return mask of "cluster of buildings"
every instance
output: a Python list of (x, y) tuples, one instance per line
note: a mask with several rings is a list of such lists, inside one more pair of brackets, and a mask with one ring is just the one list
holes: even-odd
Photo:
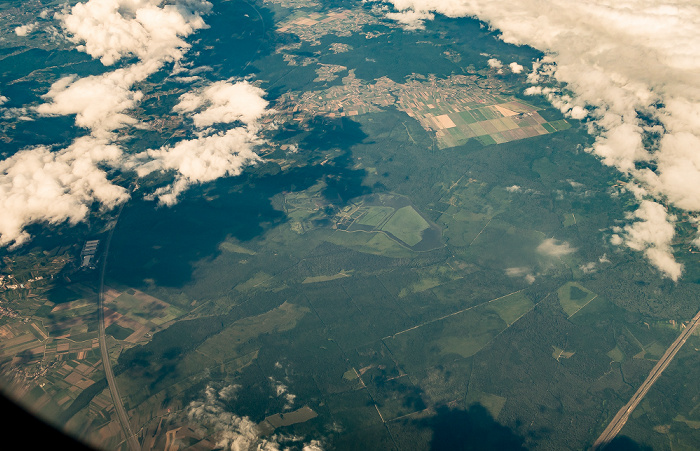
[(80, 263), (81, 261), (80, 269), (95, 269), (97, 261), (96, 253), (99, 245), (99, 240), (90, 240), (85, 243), (81, 252), (80, 257)]

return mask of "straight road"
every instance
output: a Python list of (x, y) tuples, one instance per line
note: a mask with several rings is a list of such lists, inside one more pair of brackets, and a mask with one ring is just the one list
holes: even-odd
[(106, 341), (106, 337), (104, 315), (104, 280), (107, 262), (109, 248), (113, 233), (124, 206), (123, 203), (119, 209), (113, 226), (109, 233), (105, 243), (105, 249), (101, 266), (100, 281), (98, 291), (98, 311), (99, 333), (99, 343), (105, 374), (115, 409), (124, 435), (131, 451), (138, 451), (141, 449), (140, 444), (132, 432), (127, 414), (120, 396), (112, 368), (107, 346)]
[(602, 449), (615, 438), (625, 424), (631, 414), (647, 393), (651, 387), (662, 373), (666, 369), (688, 338), (700, 324), (700, 312), (698, 312), (685, 329), (671, 345), (653, 368), (647, 378), (630, 400), (616, 415), (608, 426), (593, 445), (592, 450), (598, 450)]

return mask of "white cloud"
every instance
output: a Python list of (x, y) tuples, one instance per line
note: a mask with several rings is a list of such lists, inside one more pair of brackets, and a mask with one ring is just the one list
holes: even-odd
[(14, 31), (16, 35), (22, 37), (26, 36), (34, 30), (37, 24), (36, 23), (33, 23), (24, 25), (15, 28)]
[(571, 254), (576, 251), (576, 248), (571, 247), (569, 243), (565, 241), (559, 241), (553, 238), (549, 238), (544, 240), (537, 248), (537, 252), (548, 256), (555, 257), (560, 257)]
[(146, 151), (132, 157), (127, 164), (128, 168), (135, 169), (141, 178), (155, 171), (173, 171), (175, 175), (174, 182), (155, 191), (153, 196), (158, 199), (161, 204), (172, 205), (176, 203), (178, 196), (193, 184), (212, 181), (221, 177), (239, 175), (244, 167), (259, 160), (258, 156), (253, 149), (262, 142), (254, 132), (244, 128), (235, 128), (230, 130), (189, 140), (180, 141), (174, 145)]
[(505, 272), (507, 276), (512, 277), (522, 277), (531, 272), (530, 268), (526, 267), (510, 267), (512, 268), (507, 268)]
[(180, 97), (180, 101), (173, 110), (180, 112), (189, 112), (200, 111), (191, 116), (195, 125), (200, 128), (210, 126), (217, 123), (229, 123), (240, 121), (247, 125), (256, 121), (263, 115), (268, 113), (266, 109), (268, 103), (263, 97), (265, 92), (261, 89), (252, 85), (245, 81), (234, 83), (219, 81), (212, 84), (198, 92), (186, 93)]
[(510, 67), (512, 73), (518, 74), (522, 72), (524, 69), (524, 67), (516, 62), (513, 62), (509, 64), (509, 68)]
[[(501, 31), (501, 39), (509, 43), (530, 45), (548, 54), (543, 60), (534, 64), (529, 80), (535, 83), (551, 77), (564, 84), (573, 95), (555, 90), (538, 88), (527, 91), (546, 95), (554, 105), (574, 119), (591, 118), (591, 131), (598, 136), (591, 150), (606, 163), (633, 177), (639, 185), (636, 194), (640, 200), (646, 195), (652, 195), (658, 200), (670, 203), (694, 216), (700, 213), (700, 163), (697, 150), (700, 146), (700, 44), (700, 4), (695, 0), (631, 0), (620, 2), (605, 0), (551, 0), (544, 9), (538, 0), (509, 1), (502, 0), (389, 0), (398, 11), (438, 12), (451, 17), (475, 16)], [(678, 274), (678, 265), (674, 265), (670, 252), (663, 251), (651, 241), (651, 251), (644, 252), (656, 265), (667, 269), (669, 276)], [(654, 152), (644, 147), (643, 133), (654, 130), (663, 134)], [(652, 117), (663, 127), (646, 124), (639, 114), (639, 110)], [(636, 162), (655, 162), (657, 170), (637, 169)], [(637, 240), (632, 246), (642, 247)]]
[(107, 179), (107, 175), (100, 165), (117, 165), (121, 158), (121, 149), (104, 141), (90, 137), (78, 138), (69, 148), (54, 152), (44, 146), (18, 152), (0, 163), (0, 246), (20, 245), (30, 238), (24, 228), (28, 225), (39, 221), (43, 221), (55, 224), (67, 221), (74, 224), (85, 219), (92, 204), (97, 201), (105, 208), (112, 208), (128, 199), (128, 192), (123, 188), (113, 184)]
[(535, 275), (533, 275), (531, 269), (527, 267), (512, 267), (505, 270), (505, 274), (510, 277), (523, 277), (528, 284), (532, 284), (536, 279)]
[(74, 5), (68, 12), (57, 15), (72, 42), (79, 44), (77, 48), (100, 60), (107, 67), (123, 57), (136, 56), (140, 62), (104, 74), (79, 79), (75, 76), (64, 77), (53, 84), (50, 91), (44, 96), (50, 103), (40, 105), (37, 109), (39, 113), (47, 115), (61, 115), (76, 114), (76, 125), (90, 129), (94, 135), (104, 136), (116, 129), (136, 123), (135, 119), (124, 113), (141, 101), (142, 93), (132, 90), (135, 83), (142, 81), (160, 69), (165, 62), (178, 62), (190, 46), (182, 39), (195, 31), (206, 26), (201, 16), (211, 5), (205, 1), (196, 1), (167, 4), (160, 0), (90, 0)]
[(499, 68), (503, 67), (503, 63), (499, 60), (495, 58), (492, 58), (487, 61), (489, 67), (494, 68)]
[(173, 4), (168, 4), (161, 0), (89, 0), (88, 2), (76, 4), (70, 9), (70, 13), (59, 16), (72, 42), (79, 44), (78, 49), (87, 53), (94, 58), (99, 58), (103, 64), (109, 66), (125, 56), (135, 56), (142, 61), (175, 61), (180, 59), (189, 46), (182, 38), (206, 26), (201, 16), (202, 13), (207, 12), (211, 5), (207, 1), (195, 2), (180, 2)]
[[(174, 173), (174, 181), (152, 194), (163, 204), (172, 205), (183, 191), (193, 184), (211, 181), (224, 176), (238, 175), (246, 165), (259, 161), (254, 149), (259, 144), (257, 120), (266, 112), (267, 104), (262, 90), (247, 83), (217, 82), (200, 91), (184, 96), (178, 107), (181, 112), (193, 113), (192, 118), (198, 128), (240, 121), (243, 126), (223, 131), (199, 130), (197, 137), (127, 157), (116, 144), (119, 130), (138, 122), (130, 113), (144, 97), (134, 86), (159, 70), (167, 62), (175, 62), (174, 72), (184, 70), (178, 63), (189, 46), (183, 39), (205, 25), (200, 15), (211, 7), (207, 1), (187, 0), (173, 3), (159, 0), (89, 0), (56, 15), (79, 48), (108, 66), (125, 57), (136, 57), (138, 61), (103, 74), (80, 78), (69, 76), (56, 81), (44, 96), (47, 102), (35, 108), (42, 115), (76, 115), (76, 125), (89, 129), (90, 135), (76, 139), (69, 147), (56, 151), (41, 147), (21, 151), (0, 163), (0, 246), (19, 245), (29, 238), (24, 227), (37, 222), (59, 223), (67, 220), (73, 224), (85, 219), (94, 202), (108, 210), (129, 198), (127, 190), (108, 181), (108, 168), (133, 169), (141, 178), (156, 170)], [(2, 115), (16, 117), (27, 112), (1, 109)], [(8, 100), (0, 97), (0, 105)]]
[(279, 451), (279, 446), (275, 443), (260, 438), (256, 424), (247, 417), (242, 417), (230, 412), (227, 412), (215, 389), (210, 386), (205, 390), (205, 396), (203, 400), (191, 402), (187, 409), (189, 420), (202, 423), (216, 430), (217, 447), (229, 450), (239, 450), (256, 449), (260, 451)]
[(224, 401), (230, 401), (236, 399), (238, 391), (243, 387), (238, 384), (233, 384), (226, 386), (218, 391), (218, 396)]
[(641, 203), (639, 208), (634, 212), (633, 216), (637, 221), (624, 227), (625, 245), (637, 251), (642, 251), (652, 264), (666, 276), (676, 281), (682, 273), (682, 265), (676, 262), (673, 257), (671, 246), (674, 234), (673, 222), (675, 218), (669, 216), (665, 207), (653, 201), (646, 200)]
[(521, 187), (518, 185), (513, 185), (505, 188), (506, 190), (507, 191), (512, 193), (521, 191)]
[[(219, 393), (211, 385), (205, 391), (203, 399), (191, 402), (186, 410), (190, 421), (195, 421), (215, 430), (215, 438), (217, 442), (217, 447), (227, 450), (239, 451), (253, 449), (260, 451), (278, 451), (282, 449), (289, 449), (286, 445), (301, 441), (299, 437), (290, 437), (274, 434), (265, 438), (261, 437), (257, 425), (246, 416), (240, 416), (226, 410)], [(317, 440), (313, 440), (308, 443), (302, 444), (296, 443), (295, 449), (299, 449), (300, 444), (304, 451), (324, 451), (321, 443)]]
[(592, 273), (596, 271), (597, 262), (590, 262), (579, 266), (579, 269), (585, 274), (587, 274)]
[(434, 15), (430, 13), (420, 11), (408, 10), (386, 13), (386, 15), (389, 19), (394, 20), (403, 25), (405, 29), (411, 30), (415, 30), (424, 28), (424, 20), (433, 20)]
[(42, 96), (52, 102), (39, 105), (36, 109), (42, 115), (76, 115), (76, 125), (90, 129), (95, 135), (105, 136), (114, 130), (138, 122), (133, 118), (124, 112), (135, 107), (142, 97), (142, 92), (131, 90), (132, 84), (145, 78), (143, 66), (135, 65), (122, 69), (118, 69), (103, 75), (93, 76), (78, 79), (74, 76), (65, 77), (54, 83), (48, 93)]
[(215, 132), (210, 129), (201, 130), (196, 138), (179, 142), (174, 145), (146, 151), (136, 155), (127, 163), (127, 167), (134, 169), (141, 178), (155, 171), (172, 171), (176, 174), (174, 182), (155, 191), (153, 195), (161, 204), (173, 205), (181, 193), (194, 184), (212, 181), (221, 177), (239, 175), (245, 166), (255, 163), (260, 159), (254, 149), (264, 143), (258, 136), (258, 120), (268, 112), (263, 90), (244, 81), (233, 84), (221, 80), (195, 92), (184, 94), (173, 110), (184, 113), (193, 113), (192, 118), (195, 126), (202, 128), (219, 123), (242, 122), (241, 126), (230, 129), (224, 132)]

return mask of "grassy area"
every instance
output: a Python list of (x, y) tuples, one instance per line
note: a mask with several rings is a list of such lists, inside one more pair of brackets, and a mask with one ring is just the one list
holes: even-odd
[(396, 258), (409, 257), (416, 255), (412, 251), (402, 246), (381, 232), (376, 232), (370, 233), (358, 231), (359, 232), (350, 232), (338, 231), (326, 237), (327, 241), (364, 253), (379, 255)]
[(563, 215), (563, 225), (564, 227), (568, 227), (576, 224), (576, 219), (573, 213), (567, 213)]
[(491, 415), (495, 419), (497, 419), (507, 400), (507, 398), (493, 394), (474, 390), (470, 390), (467, 395), (466, 400), (467, 405), (479, 404), (485, 408)]
[(374, 227), (378, 227), (395, 211), (393, 207), (379, 206), (369, 206), (367, 212), (357, 220), (358, 224)]
[(422, 240), (422, 232), (430, 227), (422, 216), (411, 207), (407, 206), (399, 209), (393, 215), (381, 229), (391, 234), (410, 246), (414, 246)]
[(242, 254), (249, 255), (256, 255), (256, 252), (246, 248), (234, 242), (230, 241), (225, 241), (219, 245), (220, 249), (229, 252)]
[(265, 286), (272, 279), (272, 275), (262, 271), (257, 273), (252, 277), (244, 282), (236, 286), (236, 290), (242, 292), (247, 292), (261, 286)]
[(414, 293), (419, 293), (433, 288), (457, 279), (461, 278), (462, 276), (458, 271), (454, 271), (449, 265), (437, 265), (432, 267), (415, 270), (417, 281), (401, 289), (398, 295), (401, 298), (405, 297), (409, 294)]
[(511, 325), (534, 307), (534, 303), (522, 292), (517, 292), (491, 302), (488, 304), (487, 308), (497, 313), (502, 320), (509, 326)]
[(220, 333), (208, 339), (198, 348), (199, 352), (217, 361), (224, 361), (241, 356), (246, 353), (247, 345), (252, 339), (264, 334), (287, 331), (295, 327), (298, 321), (309, 312), (308, 308), (285, 302), (280, 306), (266, 313), (237, 321)]
[(130, 336), (134, 331), (129, 328), (123, 327), (115, 323), (113, 323), (105, 329), (105, 332), (113, 337), (118, 340), (123, 340)]
[(303, 284), (315, 283), (324, 282), (335, 280), (347, 277), (351, 277), (352, 270), (348, 272), (342, 271), (338, 273), (333, 275), (325, 275), (308, 277), (304, 279)]
[(620, 346), (616, 346), (616, 347), (609, 351), (606, 355), (608, 355), (613, 361), (617, 362), (621, 362), (624, 360), (625, 356), (623, 352), (619, 347)]
[(556, 346), (552, 346), (553, 350), (552, 355), (553, 358), (558, 361), (563, 358), (567, 359), (572, 357), (575, 353), (576, 352), (566, 351), (563, 349)]
[(580, 284), (576, 282), (569, 282), (558, 289), (557, 293), (559, 298), (560, 304), (565, 313), (570, 317), (574, 315), (596, 297), (597, 295)]

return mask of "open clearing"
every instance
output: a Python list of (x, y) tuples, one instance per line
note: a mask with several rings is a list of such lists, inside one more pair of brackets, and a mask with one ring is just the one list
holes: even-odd
[(598, 295), (576, 282), (568, 282), (557, 290), (561, 307), (567, 315), (569, 317), (571, 317), (585, 306)]
[(414, 246), (422, 240), (422, 232), (430, 226), (424, 218), (410, 206), (399, 208), (381, 229), (389, 233), (410, 246)]

